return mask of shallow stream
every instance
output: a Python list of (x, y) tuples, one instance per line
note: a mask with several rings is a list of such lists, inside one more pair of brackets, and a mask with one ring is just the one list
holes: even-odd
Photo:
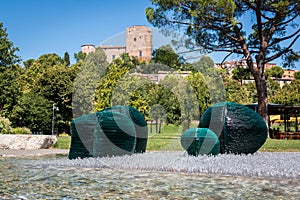
[[(214, 174), (209, 174), (165, 171), (121, 169), (109, 167), (97, 167), (93, 166), (89, 167), (82, 164), (76, 164), (70, 167), (70, 162), (79, 162), (78, 160), (70, 161), (64, 156), (45, 156), (41, 157), (7, 158), (0, 158), (0, 199), (300, 199), (300, 178), (278, 177), (256, 177)], [(85, 163), (87, 159), (79, 161)]]

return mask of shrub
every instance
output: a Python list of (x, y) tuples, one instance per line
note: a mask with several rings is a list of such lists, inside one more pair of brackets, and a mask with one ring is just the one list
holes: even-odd
[(12, 127), (11, 129), (11, 123), (9, 119), (5, 118), (0, 116), (0, 134), (11, 134)]
[(30, 129), (26, 127), (16, 127), (18, 128), (13, 128), (11, 132), (13, 133), (11, 134), (31, 134), (32, 133)]

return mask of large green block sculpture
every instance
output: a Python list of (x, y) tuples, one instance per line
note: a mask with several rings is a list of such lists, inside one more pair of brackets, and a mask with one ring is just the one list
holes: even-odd
[(136, 132), (136, 145), (134, 151), (134, 153), (142, 153), (146, 151), (146, 147), (148, 138), (148, 132), (147, 123), (142, 113), (135, 108), (134, 108), (130, 106), (113, 106), (103, 110), (103, 111), (107, 110), (111, 110), (125, 115), (130, 119), (131, 119), (134, 125)]
[(131, 154), (134, 152), (136, 140), (136, 133), (134, 125), (130, 119), (126, 115), (110, 110), (103, 111), (83, 116), (74, 119), (71, 123), (71, 131), (72, 137), (70, 151), (69, 155), (69, 159), (91, 157), (114, 156), (129, 154)]
[(223, 102), (210, 106), (203, 114), (200, 120), (198, 127), (203, 128), (208, 128), (214, 131), (219, 138), (220, 142), (220, 153), (225, 153), (244, 154), (255, 153), (266, 141), (268, 132), (267, 127), (265, 123), (261, 117), (255, 112), (251, 109), (245, 106), (238, 104), (230, 102)]
[(181, 144), (183, 148), (187, 151), (189, 155), (197, 156), (200, 155), (216, 155), (219, 153), (220, 149), (220, 145), (219, 140), (217, 136), (212, 130), (205, 128), (190, 128), (183, 133), (181, 137)]

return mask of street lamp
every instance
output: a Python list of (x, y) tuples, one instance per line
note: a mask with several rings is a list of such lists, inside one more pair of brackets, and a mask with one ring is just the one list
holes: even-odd
[(188, 114), (187, 118), (188, 124), (188, 130), (190, 127), (190, 116), (191, 104), (190, 100), (187, 100), (187, 116)]
[(53, 102), (52, 112), (53, 110), (52, 115), (52, 135), (54, 135), (54, 121), (55, 111), (59, 111), (59, 108), (56, 106), (55, 105)]

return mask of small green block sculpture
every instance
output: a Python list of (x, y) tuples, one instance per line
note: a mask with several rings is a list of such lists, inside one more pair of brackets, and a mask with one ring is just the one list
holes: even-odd
[(181, 144), (184, 149), (188, 152), (188, 155), (198, 156), (199, 154), (202, 155), (216, 155), (218, 154), (220, 149), (220, 145), (219, 140), (216, 134), (211, 130), (207, 128), (190, 128), (183, 133), (181, 137)]
[(268, 132), (267, 127), (265, 123), (261, 117), (255, 112), (251, 109), (245, 106), (238, 104), (230, 102), (223, 102), (210, 106), (203, 114), (200, 120), (198, 127), (203, 128), (208, 128), (214, 131), (219, 138), (220, 142), (220, 153), (247, 154), (251, 153), (255, 153), (266, 141)]

